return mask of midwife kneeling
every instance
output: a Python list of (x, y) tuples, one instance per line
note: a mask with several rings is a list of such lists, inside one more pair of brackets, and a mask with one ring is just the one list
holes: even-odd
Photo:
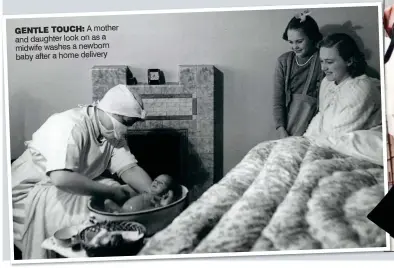
[[(89, 218), (89, 211), (87, 205), (91, 197), (113, 200), (117, 203), (122, 204), (131, 198), (131, 192), (141, 193), (150, 191), (152, 180), (148, 174), (138, 165), (136, 160), (129, 150), (125, 137), (128, 127), (145, 118), (145, 113), (142, 100), (138, 94), (124, 85), (118, 85), (108, 91), (98, 104), (73, 109), (52, 115), (34, 134), (31, 141), (26, 142), (27, 149), (12, 165), (12, 188), (14, 243), (22, 252), (22, 259), (36, 259), (50, 257), (49, 252), (41, 248), (42, 242), (63, 227), (85, 223)], [(105, 178), (101, 176), (105, 170), (109, 170), (112, 174), (117, 174), (126, 185), (122, 185), (111, 178)]]

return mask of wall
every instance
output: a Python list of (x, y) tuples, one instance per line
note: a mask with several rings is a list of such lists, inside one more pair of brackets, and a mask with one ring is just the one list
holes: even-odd
[[(294, 14), (295, 10), (277, 10), (275, 11), (255, 11), (146, 15), (70, 18), (24, 19), (8, 21), (7, 25), (8, 37), (8, 58), (11, 144), (12, 158), (19, 156), (24, 148), (23, 142), (31, 138), (32, 133), (43, 123), (50, 114), (71, 108), (81, 103), (90, 103), (92, 98), (91, 80), (89, 71), (93, 65), (122, 64), (128, 65), (138, 81), (146, 82), (146, 69), (151, 68), (159, 68), (164, 71), (167, 81), (172, 82), (177, 79), (177, 64), (213, 64), (224, 74), (224, 173), (231, 168), (255, 145), (259, 142), (275, 138), (272, 116), (272, 94), (274, 65), (277, 57), (288, 49), (288, 45), (281, 39), (281, 34), (288, 21)], [(119, 25), (119, 31), (107, 33), (107, 39), (111, 46), (107, 59), (98, 59), (58, 60), (23, 62), (15, 60), (14, 42), (14, 28), (22, 26), (57, 25), (66, 24)], [(356, 31), (370, 51), (368, 62), (374, 68), (379, 70), (377, 7), (361, 7), (356, 8), (313, 9), (312, 12), (320, 26), (330, 25), (329, 29), (335, 29), (332, 25), (342, 25), (349, 21), (355, 26), (360, 26)]]

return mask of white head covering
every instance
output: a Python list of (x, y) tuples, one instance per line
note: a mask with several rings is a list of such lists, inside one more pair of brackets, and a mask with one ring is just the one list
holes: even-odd
[(125, 85), (120, 84), (110, 89), (98, 103), (96, 107), (106, 112), (129, 117), (134, 117), (138, 118), (145, 119), (146, 113), (144, 109), (142, 100), (139, 94), (134, 90), (129, 88)]

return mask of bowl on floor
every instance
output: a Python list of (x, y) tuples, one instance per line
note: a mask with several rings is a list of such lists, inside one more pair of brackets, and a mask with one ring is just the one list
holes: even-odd
[[(102, 222), (99, 222), (84, 229), (79, 233), (79, 240), (88, 257), (101, 257), (124, 256), (131, 256), (136, 255), (143, 246), (146, 233), (146, 228), (142, 225), (136, 222), (126, 221), (106, 221)], [(106, 239), (106, 242), (102, 242)]]

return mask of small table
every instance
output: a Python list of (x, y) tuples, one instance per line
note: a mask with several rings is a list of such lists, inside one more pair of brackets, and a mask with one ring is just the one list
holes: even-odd
[(73, 251), (71, 247), (65, 247), (59, 244), (54, 237), (55, 236), (52, 236), (45, 240), (44, 241), (41, 246), (44, 249), (52, 251), (58, 254), (63, 257), (68, 258), (86, 258), (88, 257), (85, 250), (81, 248), (81, 249), (77, 251)]
[[(65, 247), (59, 244), (53, 235), (45, 240), (44, 241), (41, 245), (42, 248), (53, 252), (61, 256), (61, 257), (70, 258), (88, 258), (88, 257), (85, 250), (81, 248), (79, 250), (75, 251), (70, 247)], [(148, 237), (144, 239), (144, 244), (146, 244), (149, 239)]]

